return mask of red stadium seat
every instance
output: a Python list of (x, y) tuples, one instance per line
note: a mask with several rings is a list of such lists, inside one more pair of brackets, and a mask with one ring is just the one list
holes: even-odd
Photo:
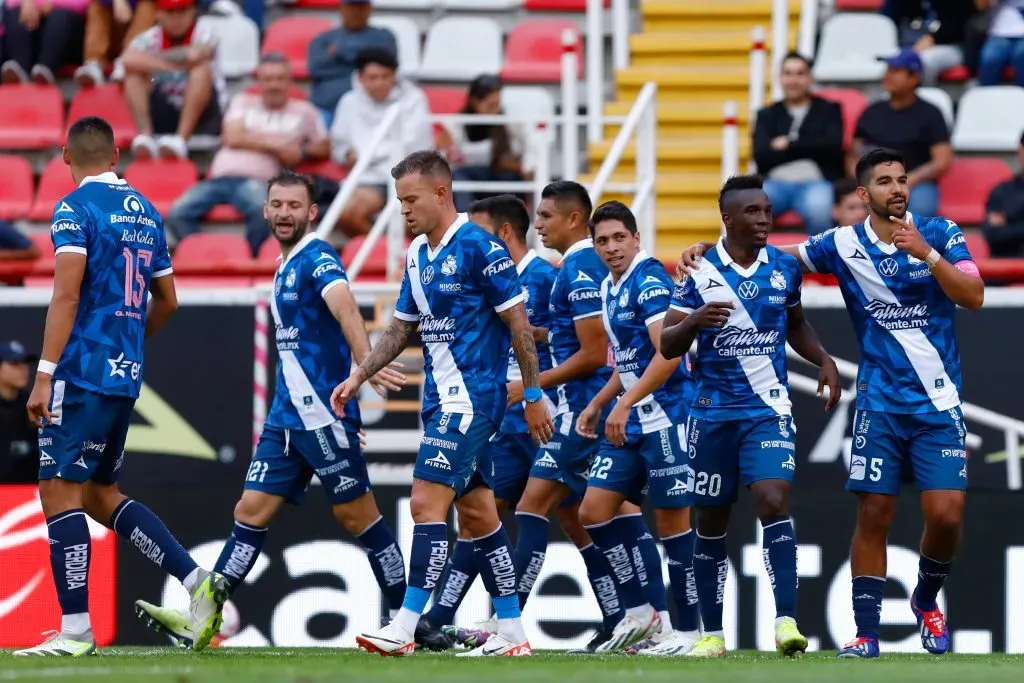
[(276, 239), (270, 237), (263, 242), (256, 257), (256, 261), (263, 263), (276, 263), (281, 254), (281, 250), (279, 244)]
[(242, 235), (238, 234), (218, 233), (194, 233), (183, 238), (176, 248), (173, 258), (174, 265), (217, 264), (252, 260), (251, 252), (248, 244)]
[[(582, 12), (586, 11), (587, 0), (525, 0), (524, 9), (528, 11), (578, 12)], [(604, 7), (610, 7), (610, 0), (604, 0)]]
[(989, 258), (991, 254), (989, 244), (982, 233), (973, 231), (964, 231), (966, 245), (973, 259), (976, 261)]
[(794, 232), (776, 231), (774, 230), (769, 233), (768, 240), (769, 244), (776, 247), (802, 243), (806, 241), (808, 236), (800, 232)]
[(0, 219), (9, 220), (21, 219), (27, 216), (31, 208), (34, 178), (31, 166), (27, 160), (21, 157), (10, 155), (0, 155), (0, 201)]
[[(304, 89), (296, 85), (289, 86), (289, 96), (291, 99), (304, 100), (308, 100), (308, 94)], [(256, 94), (260, 94), (260, 88), (258, 84), (253, 84), (245, 89), (245, 93)], [(337, 6), (336, 2), (331, 6)]]
[(348, 167), (339, 165), (329, 159), (320, 161), (310, 161), (304, 162), (295, 167), (296, 172), (310, 175), (321, 176), (339, 183), (347, 177), (350, 170)]
[(262, 54), (277, 52), (284, 54), (289, 60), (295, 78), (307, 79), (309, 74), (307, 61), (309, 44), (314, 37), (326, 31), (336, 28), (337, 24), (327, 19), (307, 16), (286, 16), (271, 23), (264, 35)]
[(0, 85), (0, 149), (21, 150), (43, 149), (61, 145), (64, 135), (64, 103), (61, 91), (55, 86), (29, 85)]
[(835, 7), (836, 11), (869, 11), (873, 12), (879, 10), (883, 4), (883, 0), (836, 0)]
[[(386, 278), (387, 269), (387, 239), (383, 237), (375, 243), (356, 278), (362, 280), (374, 280)], [(365, 241), (365, 237), (357, 236), (348, 241), (343, 248), (340, 255), (342, 262), (346, 268), (350, 267)], [(408, 248), (410, 241), (407, 237), (403, 248)]]
[(803, 221), (801, 217), (796, 211), (790, 210), (774, 218), (774, 228), (799, 228), (803, 226)]
[(438, 115), (459, 113), (464, 109), (467, 99), (467, 91), (463, 88), (441, 87), (422, 87), (427, 99), (430, 112)]
[(94, 115), (102, 117), (110, 123), (114, 130), (115, 144), (123, 149), (129, 147), (138, 132), (129, 108), (118, 84), (107, 84), (96, 87), (81, 89), (74, 95), (69, 108), (67, 120), (68, 127), (81, 118)]
[(995, 185), (1012, 177), (1012, 171), (1003, 161), (993, 158), (960, 158), (955, 160), (939, 181), (939, 193), (940, 197), (939, 214), (963, 225), (981, 225), (985, 216), (985, 206), (988, 196)]
[(232, 206), (228, 205), (217, 205), (206, 217), (207, 220), (214, 222), (233, 223), (242, 222), (244, 219), (241, 213)]
[(52, 220), (53, 211), (59, 200), (77, 188), (76, 187), (68, 166), (64, 164), (62, 158), (58, 156), (52, 160), (45, 166), (41, 175), (35, 199), (27, 217), (32, 221), (45, 222)]
[(861, 90), (851, 89), (823, 89), (816, 92), (818, 96), (838, 103), (841, 107), (844, 123), (844, 145), (848, 148), (853, 136), (859, 117), (868, 105), (867, 100)]
[(556, 83), (561, 81), (562, 34), (565, 29), (572, 29), (577, 35), (578, 67), (578, 78), (583, 78), (583, 49), (582, 37), (575, 22), (568, 20), (525, 20), (516, 25), (508, 35), (505, 48), (505, 64), (500, 73), (501, 78), (506, 82)]
[(962, 82), (967, 81), (970, 77), (970, 73), (967, 67), (960, 65), (948, 69), (941, 73), (940, 78), (942, 81), (953, 82)]
[(181, 195), (199, 180), (198, 168), (188, 159), (154, 159), (143, 161), (134, 161), (124, 170), (124, 178), (144, 195), (164, 217), (168, 214), (173, 204)]
[(30, 241), (40, 250), (41, 254), (39, 258), (40, 261), (53, 261), (55, 258), (55, 249), (53, 245), (51, 234), (49, 231), (44, 232), (36, 231), (29, 234)]

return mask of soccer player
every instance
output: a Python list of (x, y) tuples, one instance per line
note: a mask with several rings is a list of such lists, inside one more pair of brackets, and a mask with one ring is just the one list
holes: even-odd
[(486, 560), (480, 568), (499, 621), (498, 634), (465, 655), (528, 655), (532, 652), (520, 620), (515, 567), (509, 542), (496, 511), (489, 468), (479, 466), (489, 461), (489, 439), (498, 430), (506, 405), (505, 377), (510, 339), (523, 377), (526, 424), (536, 444), (548, 442), (554, 429), (538, 383), (538, 358), (515, 266), (504, 245), (454, 209), (450, 166), (437, 152), (425, 151), (411, 154), (392, 170), (406, 225), (416, 236), (411, 245), (394, 318), (366, 360), (335, 391), (331, 398), (338, 413), (356, 395), (361, 384), (399, 355), (418, 326), (424, 352), (426, 372), (422, 417), (425, 428), (414, 471), (411, 510), (415, 525), (409, 563), (409, 580), (402, 608), (390, 623), (376, 632), (357, 636), (357, 643), (369, 652), (398, 656), (413, 654), (415, 628), (446, 563), (448, 544), (446, 516), (455, 499), (461, 523), (473, 538), (475, 550)]
[[(837, 277), (859, 342), (861, 356), (848, 488), (858, 496), (858, 514), (851, 550), (852, 600), (857, 636), (839, 651), (839, 657), (875, 658), (879, 656), (878, 633), (886, 572), (887, 535), (895, 514), (902, 464), (909, 460), (918, 484), (925, 523), (920, 546), (919, 579), (909, 604), (919, 626), (923, 648), (937, 655), (950, 650), (949, 630), (936, 601), (960, 544), (967, 477), (965, 444), (966, 430), (960, 405), (961, 371), (955, 331), (955, 306), (978, 310), (984, 302), (984, 284), (957, 225), (944, 217), (919, 217), (906, 212), (910, 194), (909, 177), (901, 154), (880, 147), (865, 154), (856, 164), (857, 194), (871, 212), (863, 223), (835, 228), (804, 243), (780, 248), (799, 258), (804, 272), (831, 273)], [(680, 266), (689, 269), (704, 251), (704, 244), (684, 251)]]
[(191, 598), (189, 613), (195, 651), (204, 649), (219, 629), (222, 606), (228, 595), (226, 578), (200, 568), (152, 511), (121, 493), (117, 483), (123, 466), (125, 442), (132, 413), (143, 379), (143, 340), (158, 331), (176, 310), (177, 302), (161, 217), (149, 202), (111, 170), (120, 159), (110, 124), (97, 117), (84, 117), (70, 126), (62, 156), (77, 187), (55, 206), (51, 232), (56, 255), (53, 296), (48, 310), (41, 357), (28, 406), (29, 419), (40, 428), (40, 496), (48, 527), (51, 566), (62, 613), (62, 628), (40, 645), (13, 653), (22, 656), (85, 656), (97, 652), (89, 617), (88, 578), (91, 542), (86, 515), (107, 526), (184, 585)]
[(728, 571), (726, 534), (740, 482), (751, 491), (763, 532), (763, 556), (776, 601), (775, 639), (778, 651), (789, 656), (805, 651), (808, 643), (796, 625), (797, 547), (788, 503), (796, 465), (785, 347), (787, 340), (800, 355), (819, 367), (819, 396), (826, 385), (830, 388), (826, 411), (837, 405), (841, 391), (838, 370), (805, 317), (800, 303), (802, 276), (798, 260), (766, 244), (772, 221), (771, 205), (758, 176), (733, 176), (723, 185), (718, 202), (727, 233), (676, 290), (662, 334), (662, 352), (670, 358), (685, 354), (696, 339), (700, 372), (687, 426), (689, 454), (695, 473), (694, 489), (698, 532), (694, 564), (700, 608), (705, 634), (689, 656), (718, 657), (726, 655), (722, 623), (724, 589)]
[[(406, 586), (404, 560), (393, 533), (379, 511), (370, 488), (365, 458), (360, 447), (361, 422), (357, 402), (349, 402), (340, 420), (330, 409), (330, 395), (337, 382), (348, 378), (353, 358), (364, 361), (371, 348), (364, 323), (336, 250), (308, 230), (318, 211), (312, 178), (285, 170), (268, 180), (264, 216), (281, 248), (281, 263), (275, 274), (271, 311), (274, 318), (279, 359), (274, 399), (245, 480), (242, 495), (234, 509), (235, 525), (213, 569), (226, 579), (231, 594), (241, 585), (259, 557), (270, 523), (285, 503), (301, 504), (314, 473), (319, 478), (336, 520), (363, 545), (379, 586), (394, 615), (403, 600)], [(188, 622), (179, 610), (136, 601), (136, 614), (151, 627), (186, 646), (193, 638)], [(379, 394), (400, 389), (405, 377), (395, 369), (383, 368), (370, 381)]]

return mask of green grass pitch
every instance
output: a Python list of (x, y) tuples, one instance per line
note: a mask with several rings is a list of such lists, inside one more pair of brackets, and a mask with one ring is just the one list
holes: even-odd
[(836, 660), (831, 652), (809, 654), (799, 660), (786, 660), (774, 654), (749, 651), (733, 652), (725, 660), (650, 659), (638, 656), (610, 655), (595, 657), (572, 656), (556, 652), (537, 653), (531, 658), (460, 659), (448, 654), (439, 655), (420, 653), (405, 659), (379, 657), (348, 649), (234, 648), (214, 649), (198, 654), (171, 648), (109, 648), (89, 659), (15, 658), (0, 650), (0, 680), (92, 683), (322, 683), (343, 681), (393, 683), (513, 683), (553, 681), (560, 683), (678, 683), (682, 681), (731, 682), (817, 683), (878, 681), (936, 683), (943, 681), (991, 683), (1024, 681), (1024, 655), (886, 655), (875, 661)]

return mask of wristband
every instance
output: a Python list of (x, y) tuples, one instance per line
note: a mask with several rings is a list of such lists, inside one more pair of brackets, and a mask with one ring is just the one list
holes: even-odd
[(929, 270), (934, 269), (938, 264), (941, 259), (941, 255), (937, 251), (936, 249), (932, 248), (925, 258), (925, 261)]
[(57, 364), (55, 363), (44, 360), (40, 360), (37, 367), (37, 372), (53, 376), (57, 368)]
[(543, 391), (538, 387), (529, 387), (524, 389), (524, 400), (528, 403), (534, 403), (540, 401), (543, 397)]

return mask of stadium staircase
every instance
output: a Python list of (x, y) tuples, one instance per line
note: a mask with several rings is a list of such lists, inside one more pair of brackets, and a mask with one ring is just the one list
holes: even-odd
[[(642, 31), (631, 36), (631, 66), (615, 74), (618, 100), (606, 106), (606, 115), (626, 116), (644, 84), (650, 80), (658, 83), (657, 257), (673, 260), (681, 248), (697, 240), (716, 239), (721, 227), (716, 205), (721, 179), (721, 149), (723, 105), (728, 100), (736, 101), (739, 109), (740, 167), (743, 171), (751, 158), (748, 104), (749, 60), (752, 27), (762, 25), (771, 39), (771, 0), (707, 0), (688, 2), (677, 0), (645, 0), (641, 1)], [(607, 126), (605, 140), (591, 145), (588, 152), (592, 170), (598, 168), (607, 154), (619, 127)], [(629, 147), (611, 183), (626, 183), (635, 181), (635, 146)], [(795, 48), (800, 8), (800, 0), (790, 0), (790, 46)], [(628, 202), (632, 198), (609, 191), (602, 200), (619, 199)]]

